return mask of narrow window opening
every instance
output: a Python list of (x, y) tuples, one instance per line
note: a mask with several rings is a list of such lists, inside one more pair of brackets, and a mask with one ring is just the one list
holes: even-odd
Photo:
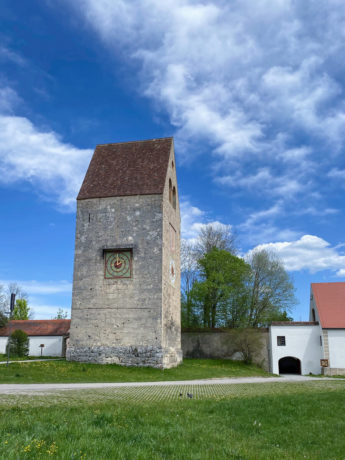
[(320, 336), (320, 346), (322, 346), (322, 336)]
[(313, 308), (312, 310), (312, 321), (315, 322), (316, 320), (315, 310)]
[(173, 187), (172, 192), (172, 204), (174, 209), (176, 209), (176, 189), (177, 188)]
[(172, 169), (174, 169), (174, 162), (172, 160), (171, 165)]
[(88, 221), (90, 224), (91, 219), (91, 215), (89, 212), (88, 217)]
[(280, 346), (285, 346), (286, 344), (285, 336), (277, 336), (277, 345)]
[(171, 179), (169, 179), (169, 201), (172, 205), (173, 195), (172, 197), (173, 192)]

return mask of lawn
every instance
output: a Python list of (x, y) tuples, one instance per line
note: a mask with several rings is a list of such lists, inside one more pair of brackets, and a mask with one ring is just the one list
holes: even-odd
[[(10, 361), (23, 361), (28, 360), (28, 361), (32, 360), (45, 359), (59, 359), (58, 357), (54, 356), (34, 356), (16, 357), (10, 356)], [(0, 362), (2, 362), (7, 361), (7, 354), (0, 354)]]
[(28, 363), (13, 363), (8, 366), (1, 365), (0, 370), (0, 383), (53, 383), (106, 382), (158, 381), (169, 380), (183, 380), (228, 377), (259, 376), (268, 376), (271, 375), (254, 365), (247, 365), (239, 361), (221, 360), (185, 359), (183, 363), (176, 368), (164, 370), (149, 368), (124, 367), (113, 364), (104, 365), (94, 364), (88, 364), (65, 361), (40, 362)]
[[(105, 390), (52, 393), (48, 396), (21, 396), (5, 395), (0, 397), (0, 458), (17, 459), (59, 458), (64, 459), (212, 459), (344, 459), (345, 445), (345, 416), (343, 408), (345, 401), (345, 382), (329, 381), (301, 383), (278, 383), (235, 385), (215, 385), (183, 387), (156, 387), (109, 389)], [(187, 391), (193, 394), (192, 400), (185, 395)]]

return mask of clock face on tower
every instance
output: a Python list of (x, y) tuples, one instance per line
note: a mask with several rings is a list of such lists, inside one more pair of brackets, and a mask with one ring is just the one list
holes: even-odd
[(132, 278), (132, 250), (110, 250), (105, 252), (105, 258), (104, 277), (107, 279), (128, 278)]

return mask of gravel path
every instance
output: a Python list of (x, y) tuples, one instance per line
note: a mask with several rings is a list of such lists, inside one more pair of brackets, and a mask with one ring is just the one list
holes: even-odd
[(145, 382), (132, 382), (110, 383), (59, 383), (37, 384), (0, 384), (0, 394), (33, 394), (37, 393), (44, 394), (45, 392), (50, 393), (53, 391), (103, 389), (119, 388), (142, 387), (157, 387), (162, 386), (166, 387), (173, 386), (218, 385), (234, 385), (256, 383), (254, 384), (272, 383), (301, 382), (345, 380), (345, 379), (337, 379), (321, 377), (314, 377), (294, 375), (283, 375), (280, 377), (252, 377), (230, 378), (195, 380), (173, 381)]

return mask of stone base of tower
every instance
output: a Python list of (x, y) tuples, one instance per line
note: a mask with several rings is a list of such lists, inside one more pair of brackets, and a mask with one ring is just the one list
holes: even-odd
[(112, 363), (130, 367), (151, 367), (165, 369), (175, 367), (182, 362), (182, 349), (166, 348), (147, 346), (113, 347), (101, 346), (95, 347), (68, 347), (66, 353), (66, 359), (70, 361), (74, 361), (90, 363), (107, 364)]

